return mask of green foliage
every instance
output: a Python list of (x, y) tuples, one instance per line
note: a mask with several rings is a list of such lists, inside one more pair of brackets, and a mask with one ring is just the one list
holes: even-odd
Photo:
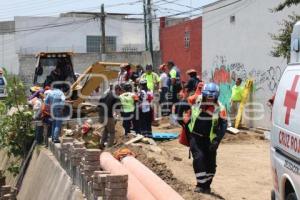
[[(21, 81), (17, 76), (6, 74), (7, 84), (7, 89), (8, 97), (1, 102), (0, 105), (0, 148), (6, 150), (9, 156), (13, 156), (18, 159), (24, 159), (28, 152), (32, 143), (34, 136), (34, 130), (31, 125), (32, 117), (32, 113), (26, 105), (27, 101), (26, 99), (25, 88)], [(7, 169), (15, 175), (19, 169), (19, 167), (15, 162)]]
[(274, 45), (272, 52), (271, 50), (271, 55), (274, 57), (283, 57), (288, 59), (289, 61), (290, 55), (290, 51), (291, 35), (293, 28), (294, 24), (298, 21), (300, 20), (300, 15), (296, 15), (294, 12), (293, 14), (288, 16), (288, 19), (283, 20), (283, 21), (281, 24), (280, 22), (281, 28), (278, 33), (279, 34), (271, 34), (271, 38), (275, 41), (275, 47)]
[(279, 12), (277, 11), (281, 11), (287, 7), (292, 7), (290, 6), (296, 5), (300, 3), (300, 0), (285, 0), (285, 1), (279, 4), (274, 10), (274, 11)]

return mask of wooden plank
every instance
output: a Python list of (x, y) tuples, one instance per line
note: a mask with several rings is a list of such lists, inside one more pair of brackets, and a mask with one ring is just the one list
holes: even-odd
[(139, 141), (143, 139), (145, 137), (142, 135), (138, 134), (137, 137), (134, 138), (125, 143), (125, 145), (128, 145)]

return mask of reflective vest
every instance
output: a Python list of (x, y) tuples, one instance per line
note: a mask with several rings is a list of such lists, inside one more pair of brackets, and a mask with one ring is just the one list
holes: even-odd
[(134, 93), (130, 92), (126, 92), (120, 95), (120, 99), (122, 107), (123, 112), (127, 113), (130, 112), (134, 112), (135, 107), (134, 100)]
[[(226, 118), (226, 110), (224, 106), (220, 104), (218, 108), (216, 109), (215, 110), (212, 116), (212, 123), (210, 131), (209, 136), (211, 142), (217, 137), (217, 133), (218, 120), (221, 116), (221, 118)], [(191, 133), (197, 134), (193, 132), (195, 124), (196, 121), (202, 111), (198, 104), (197, 106), (193, 106), (191, 110), (191, 119), (189, 125), (188, 123), (188, 127), (190, 132)]]

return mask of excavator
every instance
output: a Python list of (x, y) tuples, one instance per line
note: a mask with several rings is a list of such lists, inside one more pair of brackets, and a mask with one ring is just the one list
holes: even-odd
[(63, 90), (66, 94), (68, 103), (71, 104), (74, 112), (80, 107), (80, 109), (83, 109), (83, 105), (88, 107), (88, 103), (85, 104), (85, 101), (89, 99), (90, 95), (100, 86), (109, 82), (113, 81), (117, 78), (121, 63), (107, 62), (97, 62), (88, 67), (79, 77), (75, 76), (72, 60), (73, 54), (72, 52), (42, 52), (37, 55), (37, 63), (33, 82), (34, 86), (42, 87), (49, 86), (56, 81), (61, 81), (65, 82)]

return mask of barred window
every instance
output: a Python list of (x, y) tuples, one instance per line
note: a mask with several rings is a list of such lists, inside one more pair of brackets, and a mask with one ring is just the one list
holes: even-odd
[(190, 46), (190, 31), (185, 31), (184, 41), (185, 43), (185, 48), (189, 48)]
[[(90, 53), (100, 53), (101, 51), (101, 43), (102, 37), (100, 36), (87, 36), (86, 45), (87, 43), (87, 52)], [(116, 50), (116, 36), (106, 36), (106, 51), (109, 52), (115, 52)]]

